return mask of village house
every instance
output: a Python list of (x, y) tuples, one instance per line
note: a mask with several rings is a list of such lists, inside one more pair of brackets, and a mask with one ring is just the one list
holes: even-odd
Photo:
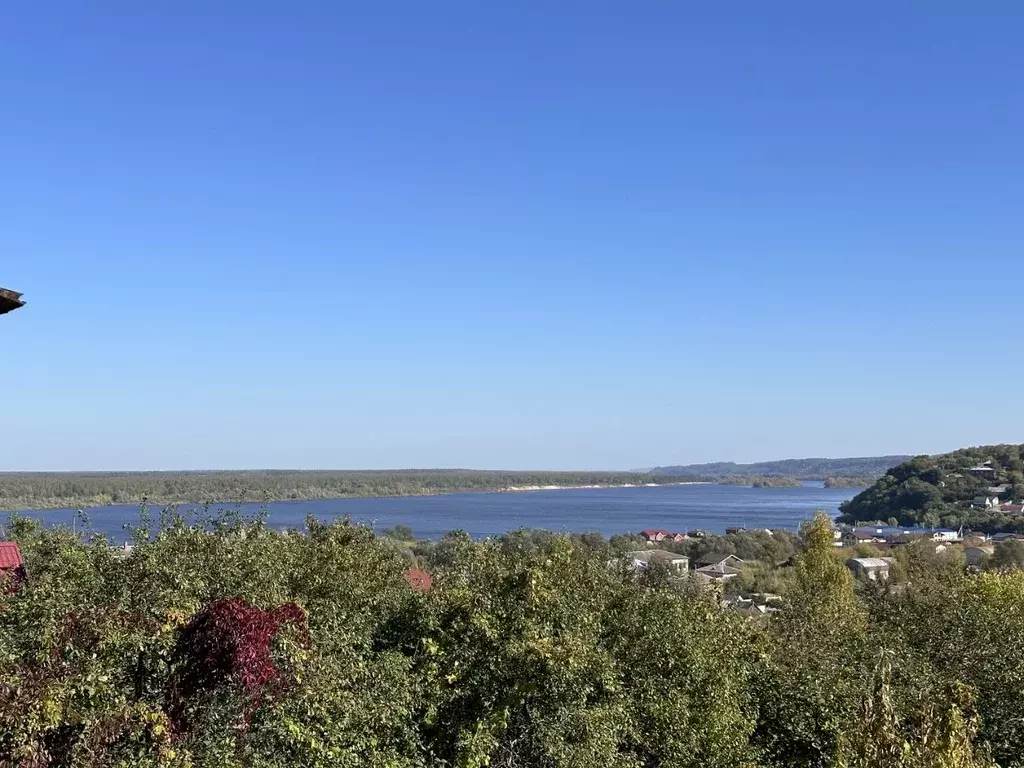
[(735, 567), (743, 564), (743, 560), (733, 554), (713, 553), (707, 553), (696, 559), (695, 564), (696, 568), (704, 567), (713, 565), (726, 564)]
[(739, 568), (732, 566), (725, 562), (699, 567), (694, 570), (695, 577), (700, 584), (722, 583), (738, 576), (741, 572)]
[(991, 459), (975, 466), (966, 468), (966, 471), (978, 477), (994, 477), (995, 470), (991, 465)]
[(886, 526), (861, 526), (846, 532), (843, 536), (843, 542), (848, 545), (869, 543), (874, 544), (887, 544), (893, 546), (903, 545), (919, 539), (930, 539), (937, 542), (957, 542), (963, 539), (963, 529), (902, 527)]
[(983, 561), (994, 553), (995, 546), (991, 544), (986, 544), (978, 546), (970, 547), (965, 548), (964, 553), (965, 559), (968, 565), (977, 567), (981, 565)]
[(972, 507), (980, 509), (989, 509), (998, 508), (1000, 501), (998, 496), (977, 496), (972, 499)]
[(886, 557), (870, 557), (866, 558), (852, 558), (847, 561), (847, 566), (857, 578), (864, 578), (873, 581), (888, 580), (891, 567), (894, 562), (894, 558)]
[(889, 537), (893, 537), (904, 534), (904, 529), (888, 527), (865, 527), (864, 526), (854, 528), (844, 533), (843, 538), (844, 542), (850, 545), (869, 543), (879, 543), (886, 542)]
[(723, 607), (742, 613), (753, 615), (764, 615), (779, 612), (783, 603), (781, 596), (770, 593), (755, 593), (749, 596), (738, 595), (733, 597), (725, 598), (722, 602)]
[(679, 542), (684, 541), (691, 537), (686, 533), (680, 532), (673, 532), (663, 529), (643, 529), (641, 534), (649, 544), (665, 541)]
[(699, 583), (706, 584), (723, 582), (738, 576), (743, 561), (733, 554), (707, 553), (696, 560), (694, 573)]
[(645, 529), (641, 531), (641, 535), (645, 538), (648, 543), (655, 543), (663, 541), (665, 538), (670, 536), (670, 532), (664, 529)]
[[(997, 543), (1009, 540), (1013, 540), (1024, 539), (1024, 534), (1011, 532), (1002, 532), (994, 534), (990, 537), (990, 540)], [(979, 541), (979, 545), (985, 543)]]
[(639, 573), (647, 571), (653, 565), (661, 565), (673, 571), (684, 572), (689, 569), (689, 557), (658, 549), (652, 550), (639, 550), (626, 553), (627, 562), (631, 570)]
[(1017, 515), (1024, 514), (1024, 503), (1020, 504), (1007, 503), (1000, 506), (999, 510), (1006, 514), (1015, 514)]
[(16, 542), (2, 541), (0, 545), (0, 583), (4, 584), (17, 583), (24, 579), (26, 575), (24, 566), (24, 562), (19, 546)]

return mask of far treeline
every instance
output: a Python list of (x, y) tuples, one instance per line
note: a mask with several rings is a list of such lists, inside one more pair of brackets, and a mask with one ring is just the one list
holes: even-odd
[(851, 524), (862, 522), (888, 522), (893, 524), (956, 527), (965, 526), (975, 531), (998, 532), (1024, 532), (1024, 445), (1008, 444), (968, 448), (941, 455), (916, 457), (891, 469), (873, 485), (842, 505), (839, 522)]
[(240, 502), (363, 497), (427, 495), (457, 492), (491, 491), (540, 486), (577, 487), (595, 485), (621, 486), (680, 482), (678, 478), (657, 476), (639, 472), (551, 472), (451, 470), (322, 471), (259, 470), (247, 471), (101, 472), (46, 472), (0, 473), (0, 510), (17, 510), (98, 506), (110, 504)]
[(716, 480), (717, 484), (728, 485), (738, 485), (751, 486), (755, 488), (777, 488), (798, 487), (802, 484), (800, 480), (791, 477), (764, 475), (757, 476), (737, 475), (732, 475)]
[(720, 462), (685, 465), (659, 466), (651, 470), (652, 475), (688, 478), (713, 478), (719, 480), (736, 477), (781, 477), (796, 481), (825, 481), (826, 487), (865, 487), (892, 468), (912, 457), (903, 455), (891, 455), (878, 457), (820, 458), (790, 459), (742, 464), (731, 462)]
[(286, 766), (401, 768), (1022, 768), (1024, 762), (1024, 575), (1017, 567), (980, 571), (966, 567), (962, 555), (924, 540), (896, 551), (890, 581), (855, 581), (824, 514), (796, 535), (759, 533), (691, 544), (695, 548), (728, 546), (779, 571), (777, 594), (755, 611), (725, 606), (717, 591), (658, 567), (637, 573), (629, 564), (635, 541), (523, 531), (479, 542), (454, 532), (417, 556), (402, 543), (342, 521), (280, 533), (257, 519), (228, 515), (199, 526), (171, 513), (135, 526), (133, 550), (114, 549), (101, 537), (43, 528), (28, 518), (11, 519), (4, 536), (19, 543), (26, 569), (0, 593), (0, 765), (118, 768), (279, 768)]

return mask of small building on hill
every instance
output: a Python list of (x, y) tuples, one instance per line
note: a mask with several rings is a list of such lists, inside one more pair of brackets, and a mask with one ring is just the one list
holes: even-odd
[(995, 470), (991, 465), (992, 461), (987, 461), (978, 465), (966, 468), (966, 471), (977, 477), (988, 478), (995, 476)]
[[(726, 560), (720, 562), (698, 567), (694, 571), (694, 575), (698, 583), (706, 585), (711, 584), (722, 583), (738, 576), (741, 572), (739, 568), (732, 565)], [(743, 563), (737, 557), (736, 562)]]
[(664, 529), (645, 529), (641, 531), (641, 535), (645, 538), (648, 543), (655, 543), (660, 542), (671, 536), (670, 532)]
[(964, 549), (964, 556), (968, 565), (977, 567), (982, 565), (983, 561), (994, 553), (996, 547), (991, 544), (984, 544), (979, 546), (968, 547)]
[(891, 566), (894, 562), (894, 558), (886, 557), (869, 557), (867, 558), (852, 558), (847, 561), (847, 567), (859, 578), (865, 578), (872, 581), (880, 581), (889, 579)]
[(848, 545), (868, 543), (879, 544), (899, 545), (922, 539), (929, 539), (939, 542), (954, 542), (961, 541), (963, 537), (962, 529), (957, 530), (946, 528), (929, 528), (886, 526), (859, 526), (844, 534), (843, 541)]
[(708, 553), (699, 557), (695, 562), (695, 568), (700, 568), (715, 565), (725, 564), (735, 568), (743, 564), (743, 560), (733, 554), (715, 553)]
[(16, 542), (2, 541), (0, 545), (0, 590), (8, 589), (21, 583), (26, 577), (24, 562), (19, 546)]
[(626, 553), (626, 559), (630, 569), (638, 573), (647, 571), (653, 565), (663, 566), (673, 571), (684, 572), (689, 569), (689, 557), (659, 549), (650, 550), (637, 550)]
[[(991, 535), (990, 540), (997, 543), (1010, 540), (1017, 540), (1024, 539), (1024, 534), (1012, 532), (1002, 532)], [(980, 546), (984, 544), (984, 541), (971, 542), (973, 546)]]

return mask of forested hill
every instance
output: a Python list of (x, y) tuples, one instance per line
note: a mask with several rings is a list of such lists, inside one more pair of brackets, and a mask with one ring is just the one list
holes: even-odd
[(555, 486), (562, 487), (617, 486), (673, 482), (671, 478), (651, 476), (643, 473), (607, 472), (502, 471), (449, 469), (360, 471), (330, 470), (172, 471), (160, 472), (0, 472), (0, 510), (15, 510), (97, 506), (109, 504), (136, 504), (144, 501), (156, 504), (283, 500), (422, 495), (474, 491), (500, 491)]
[(827, 478), (878, 477), (893, 467), (906, 461), (911, 457), (902, 455), (875, 457), (790, 459), (742, 464), (726, 462), (656, 467), (650, 471), (652, 475), (687, 477), (725, 477), (742, 475), (785, 476), (803, 480), (823, 480)]
[(977, 531), (1024, 531), (1024, 519), (1019, 508), (1024, 498), (1024, 445), (1011, 444), (968, 448), (941, 455), (916, 457), (891, 469), (873, 485), (842, 505), (840, 521), (846, 523), (897, 520), (900, 525), (918, 524), (955, 527), (965, 525)]

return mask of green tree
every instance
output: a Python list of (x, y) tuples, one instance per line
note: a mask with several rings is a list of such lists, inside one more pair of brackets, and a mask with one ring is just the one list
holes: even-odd
[(1024, 540), (1010, 539), (997, 544), (988, 563), (990, 569), (1012, 570), (1024, 568)]
[(851, 574), (834, 554), (832, 521), (823, 512), (803, 529), (804, 549), (797, 559), (793, 581), (786, 595), (786, 611), (769, 626), (767, 659), (758, 677), (759, 720), (754, 740), (763, 750), (763, 761), (770, 766), (808, 766), (830, 768), (837, 759), (841, 735), (854, 716), (864, 683), (860, 670), (866, 639), (867, 614), (855, 596)]
[(387, 529), (383, 532), (383, 536), (402, 541), (413, 541), (415, 537), (414, 536), (413, 529), (407, 525), (399, 524)]
[(899, 702), (893, 679), (893, 654), (884, 650), (876, 667), (870, 690), (864, 696), (859, 716), (841, 737), (838, 764), (839, 768), (989, 768), (993, 763), (974, 742), (978, 729), (978, 720), (969, 690), (963, 685), (955, 684), (922, 697), (920, 687), (910, 701)]

